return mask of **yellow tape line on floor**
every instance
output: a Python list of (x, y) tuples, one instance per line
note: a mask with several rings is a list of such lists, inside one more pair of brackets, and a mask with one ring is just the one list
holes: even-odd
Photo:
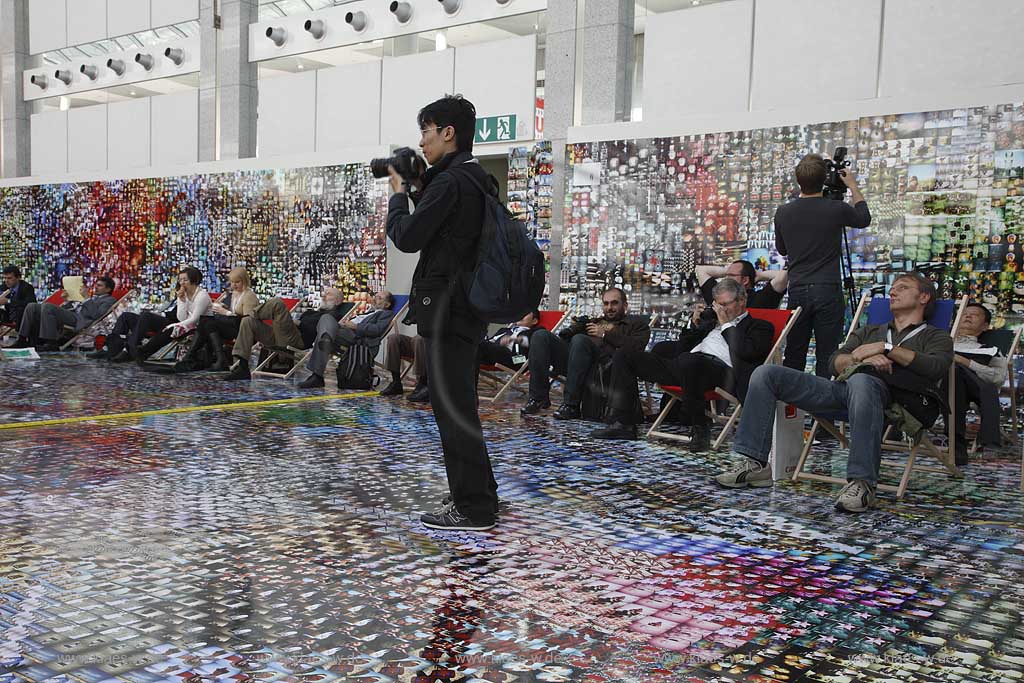
[(269, 406), (352, 398), (377, 395), (378, 392), (374, 391), (281, 399), (192, 406), (145, 411), (72, 417), (24, 422), (0, 423), (0, 430), (6, 430), (69, 424), (83, 422), (119, 420), (153, 416), (216, 410), (251, 409)]

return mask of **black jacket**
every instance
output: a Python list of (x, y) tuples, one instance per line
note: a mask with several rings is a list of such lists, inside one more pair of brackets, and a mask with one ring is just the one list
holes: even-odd
[[(14, 298), (10, 300), (8, 304), (0, 308), (0, 322), (10, 322), (19, 325), (25, 309), (29, 303), (36, 302), (34, 287), (25, 280), (21, 280), (19, 284)], [(9, 290), (5, 283), (0, 286), (0, 294)]]
[[(753, 317), (748, 315), (735, 326), (725, 330), (723, 336), (729, 346), (732, 365), (722, 388), (734, 394), (742, 402), (745, 398), (753, 371), (766, 360), (773, 344), (774, 326), (769, 322)], [(710, 333), (711, 329), (692, 329), (683, 331), (680, 336), (680, 346), (688, 351), (693, 349)]]
[[(601, 356), (610, 357), (618, 350), (634, 350), (641, 351), (645, 349), (651, 334), (649, 317), (637, 315), (626, 315), (614, 323), (615, 328), (607, 333), (600, 341), (598, 345)], [(573, 322), (571, 326), (559, 332), (559, 336), (567, 340), (578, 334), (586, 334), (586, 320), (581, 319)], [(608, 321), (603, 317), (588, 322), (600, 323)]]
[[(450, 332), (480, 342), (483, 338), (487, 325), (476, 317), (469, 308), (464, 286), (464, 274), (475, 268), (479, 238), (482, 230), (484, 205), (483, 197), (468, 178), (460, 177), (467, 172), (497, 197), (495, 182), (469, 153), (461, 152), (447, 155), (423, 175), (423, 190), (411, 194), (416, 208), (410, 214), (407, 193), (396, 193), (390, 199), (387, 220), (387, 235), (399, 250), (408, 253), (420, 252), (420, 257), (413, 275), (412, 287), (413, 293), (453, 283), (450, 313)], [(414, 296), (409, 305), (417, 313), (418, 297)]]

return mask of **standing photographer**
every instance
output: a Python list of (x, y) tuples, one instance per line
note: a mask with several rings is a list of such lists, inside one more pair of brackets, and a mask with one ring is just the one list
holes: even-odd
[(802, 307), (802, 311), (788, 335), (783, 366), (804, 371), (812, 330), (816, 341), (816, 375), (826, 378), (830, 377), (829, 360), (838, 347), (843, 334), (844, 302), (840, 260), (842, 243), (845, 227), (864, 228), (870, 225), (871, 217), (867, 204), (857, 185), (852, 170), (840, 170), (840, 176), (852, 195), (852, 204), (824, 197), (823, 190), (828, 169), (825, 160), (818, 154), (807, 154), (794, 169), (801, 192), (799, 198), (778, 208), (774, 217), (776, 246), (780, 254), (788, 257), (789, 285), (788, 309)]
[[(421, 515), (425, 527), (454, 530), (485, 530), (494, 526), (498, 505), (497, 488), (478, 416), (476, 387), (477, 349), (488, 327), (469, 307), (462, 279), (476, 265), (478, 244), (483, 225), (484, 197), (477, 184), (497, 195), (496, 184), (472, 155), (476, 118), (475, 107), (458, 94), (430, 103), (419, 112), (420, 146), (431, 168), (421, 174), (416, 158), (408, 150), (398, 150), (388, 166), (394, 193), (389, 203), (387, 234), (401, 252), (421, 252), (413, 277), (410, 304), (420, 335), (427, 339), (430, 398), (442, 445), (450, 492), (438, 511)], [(409, 199), (416, 205), (410, 214)]]

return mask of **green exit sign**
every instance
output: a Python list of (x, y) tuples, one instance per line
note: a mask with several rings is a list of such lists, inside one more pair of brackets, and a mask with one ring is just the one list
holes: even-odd
[(517, 116), (513, 114), (506, 115), (477, 118), (474, 143), (483, 143), (511, 141), (516, 139)]

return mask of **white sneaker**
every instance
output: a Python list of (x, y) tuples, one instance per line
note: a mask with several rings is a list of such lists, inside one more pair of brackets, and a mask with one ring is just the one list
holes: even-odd
[(835, 506), (837, 510), (845, 512), (856, 513), (867, 511), (872, 507), (876, 499), (875, 486), (863, 480), (855, 480), (847, 483), (838, 496)]
[(717, 475), (714, 480), (719, 484), (729, 488), (760, 487), (770, 487), (773, 483), (771, 468), (768, 464), (762, 464), (750, 458), (744, 458), (745, 462), (736, 469)]

